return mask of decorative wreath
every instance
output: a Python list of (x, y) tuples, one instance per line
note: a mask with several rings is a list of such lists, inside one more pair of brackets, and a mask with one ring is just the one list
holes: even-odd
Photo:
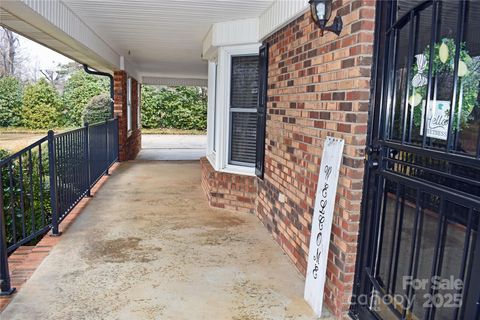
[[(454, 123), (458, 128), (467, 127), (473, 110), (477, 106), (478, 102), (480, 74), (480, 60), (478, 57), (472, 58), (467, 51), (465, 42), (460, 43), (460, 54), (458, 66), (458, 80), (457, 89), (458, 95), (457, 104), (455, 112)], [(428, 79), (429, 61), (430, 49), (427, 45), (422, 54), (415, 55), (416, 61), (413, 67), (413, 77), (411, 81), (412, 89), (412, 94), (409, 98), (409, 103), (414, 109), (414, 124), (419, 127), (422, 120), (422, 102), (426, 100)], [(432, 74), (438, 79), (439, 86), (445, 86), (446, 81), (450, 81), (453, 89), (454, 64), (456, 45), (454, 40), (450, 38), (444, 38), (438, 43), (434, 45), (434, 53)], [(460, 115), (460, 123), (457, 122)]]

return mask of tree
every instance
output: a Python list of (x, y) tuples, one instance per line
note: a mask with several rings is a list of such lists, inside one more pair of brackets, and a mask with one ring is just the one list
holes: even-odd
[(44, 79), (40, 79), (37, 83), (29, 85), (25, 88), (23, 99), (22, 124), (26, 127), (34, 129), (51, 129), (61, 124), (61, 110), (62, 106), (61, 99), (56, 89), (52, 86)]
[(21, 125), (22, 97), (22, 87), (20, 81), (14, 77), (10, 76), (0, 77), (0, 127), (13, 126), (17, 126)]
[(72, 74), (70, 78), (67, 81), (64, 88), (63, 99), (65, 107), (63, 114), (65, 124), (71, 126), (78, 126), (82, 125), (82, 113), (88, 103), (93, 97), (103, 93), (109, 93), (109, 80), (102, 77), (95, 76), (88, 74), (82, 70), (78, 70)]
[(111, 99), (109, 94), (104, 93), (99, 95), (92, 98), (86, 106), (82, 113), (82, 119), (84, 123), (88, 122), (88, 123), (92, 124), (104, 121), (110, 117), (110, 103)]
[(15, 75), (15, 65), (16, 61), (17, 49), (19, 45), (19, 40), (17, 35), (10, 30), (3, 27), (1, 31), (0, 44), (0, 53), (2, 61), (1, 62), (2, 64), (0, 70), (0, 75), (4, 76), (7, 75), (11, 76)]
[(67, 79), (74, 73), (81, 70), (82, 66), (75, 62), (71, 62), (64, 64), (58, 64), (55, 68), (51, 69), (44, 69), (40, 70), (40, 71), (48, 82), (53, 86), (61, 93), (63, 92)]

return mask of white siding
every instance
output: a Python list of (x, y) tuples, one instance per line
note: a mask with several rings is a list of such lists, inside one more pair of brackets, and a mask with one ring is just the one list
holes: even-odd
[(276, 0), (271, 6), (260, 15), (259, 20), (259, 39), (261, 40), (273, 33), (280, 28), (292, 21), (303, 13), (308, 9), (309, 5), (307, 0)]

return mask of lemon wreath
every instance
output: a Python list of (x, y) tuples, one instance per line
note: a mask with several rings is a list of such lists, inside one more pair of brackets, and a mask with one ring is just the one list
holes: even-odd
[[(467, 127), (473, 110), (478, 104), (478, 96), (480, 76), (480, 58), (476, 57), (472, 58), (467, 51), (465, 42), (460, 43), (460, 53), (458, 65), (458, 82), (457, 87), (458, 97), (454, 120), (454, 125), (458, 128)], [(422, 120), (423, 108), (427, 93), (430, 49), (428, 45), (421, 54), (415, 55), (415, 63), (413, 67), (413, 77), (411, 81), (412, 90), (412, 94), (409, 98), (409, 103), (414, 109), (414, 125), (419, 126)], [(444, 86), (453, 85), (454, 64), (456, 47), (454, 39), (449, 38), (443, 38), (440, 42), (435, 44), (434, 49), (435, 54), (432, 65), (432, 75), (438, 79), (439, 86)], [(453, 90), (449, 88), (450, 92), (448, 100), (450, 100)], [(457, 122), (460, 115), (460, 123)]]

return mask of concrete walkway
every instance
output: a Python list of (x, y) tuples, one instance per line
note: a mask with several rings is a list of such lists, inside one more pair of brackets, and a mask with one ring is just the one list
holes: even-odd
[(161, 160), (197, 160), (206, 155), (207, 141), (207, 137), (204, 135), (164, 135), (146, 134), (142, 136), (142, 149), (137, 158), (137, 160), (154, 160), (152, 161)]
[(73, 224), (62, 236), (60, 241), (16, 296), (0, 317), (2, 319), (158, 319), (174, 320), (191, 319), (220, 320), (294, 319), (298, 320), (315, 318), (303, 298), (304, 280), (255, 216), (209, 208), (200, 185), (200, 167), (198, 162), (135, 162), (122, 163)]

